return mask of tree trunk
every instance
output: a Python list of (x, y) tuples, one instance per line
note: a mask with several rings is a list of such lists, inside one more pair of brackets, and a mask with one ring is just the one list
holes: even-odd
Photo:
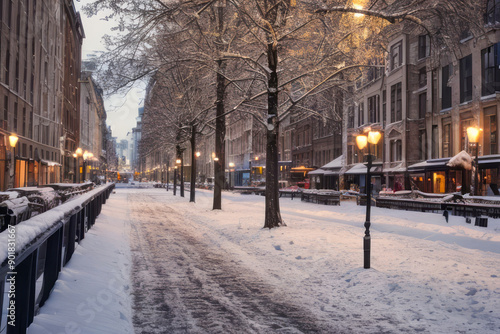
[(196, 126), (192, 124), (191, 133), (191, 137), (190, 141), (191, 145), (191, 172), (190, 193), (190, 202), (195, 202), (195, 190), (196, 170), (196, 166), (197, 162), (195, 153), (196, 149)]
[[(224, 185), (225, 150), (225, 123), (224, 108), (225, 88), (226, 82), (223, 74), (226, 66), (225, 62), (221, 58), (217, 60), (218, 68), (216, 82), (217, 87), (216, 116), (215, 143), (215, 153), (218, 160), (214, 162), (214, 187), (213, 210), (221, 210), (221, 192)], [(217, 7), (218, 15), (218, 30), (219, 34), (217, 46), (222, 52), (222, 45), (223, 19), (224, 9), (221, 4)]]
[(284, 224), (281, 217), (279, 202), (278, 179), (278, 142), (279, 128), (277, 120), (278, 100), (277, 49), (277, 45), (271, 41), (268, 45), (268, 66), (270, 70), (270, 74), (268, 82), (268, 117), (267, 121), (268, 125), (267, 134), (266, 161), (266, 184), (265, 223), (264, 228), (270, 228), (278, 227)]

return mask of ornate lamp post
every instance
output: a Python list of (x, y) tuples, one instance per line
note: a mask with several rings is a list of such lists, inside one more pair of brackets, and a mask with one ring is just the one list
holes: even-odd
[(18, 138), (16, 134), (13, 134), (9, 136), (9, 141), (10, 145), (13, 150), (13, 174), (12, 172), (13, 178), (13, 183), (14, 189), (16, 186), (16, 146), (18, 139)]
[(370, 150), (370, 144), (376, 145), (381, 137), (381, 133), (377, 131), (369, 131), (367, 135), (358, 135), (356, 138), (356, 142), (359, 149), (362, 150), (366, 147), (368, 152), (367, 156), (367, 160), (366, 187), (366, 220), (364, 225), (365, 227), (365, 235), (363, 240), (364, 258), (364, 268), (369, 270), (370, 266), (371, 240), (370, 231), (369, 229), (371, 224), (370, 220), (371, 202), (371, 178), (372, 156)]
[(467, 128), (467, 134), (469, 142), (475, 144), (475, 155), (474, 170), (472, 174), (473, 178), (474, 189), (471, 189), (470, 196), (478, 195), (478, 152), (479, 140), (479, 136), (481, 129), (475, 126), (472, 126)]

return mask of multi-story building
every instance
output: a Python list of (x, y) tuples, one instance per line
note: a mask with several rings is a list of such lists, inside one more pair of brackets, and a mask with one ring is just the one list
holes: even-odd
[[(497, 121), (500, 98), (500, 73), (497, 58), (500, 43), (500, 34), (497, 29), (500, 19), (494, 9), (491, 15), (485, 15), (484, 32), (480, 37), (474, 37), (466, 30), (455, 44), (455, 50), (440, 53), (438, 59), (431, 49), (430, 39), (425, 32), (408, 34), (402, 33), (392, 36), (388, 48), (388, 54), (384, 73), (373, 68), (357, 82), (352, 95), (347, 99), (344, 111), (346, 136), (345, 140), (346, 164), (350, 169), (345, 173), (346, 185), (354, 184), (364, 189), (366, 168), (361, 165), (363, 153), (359, 152), (355, 144), (355, 136), (368, 128), (382, 131), (382, 139), (370, 152), (376, 156), (372, 170), (374, 190), (384, 188), (399, 189), (412, 187), (428, 192), (440, 193), (460, 191), (469, 191), (472, 173), (461, 166), (448, 166), (449, 159), (464, 150), (474, 156), (474, 147), (468, 141), (466, 132), (469, 126), (477, 126), (483, 129), (478, 145), (479, 165), (479, 194), (498, 194), (497, 185), (500, 158), (497, 134)], [(492, 9), (500, 8), (500, 1), (489, 0)]]
[[(4, 190), (9, 187), (34, 185), (61, 181), (61, 167), (64, 162), (65, 151), (78, 141), (79, 90), (78, 75), (80, 67), (80, 52), (82, 40), (84, 36), (80, 16), (75, 12), (72, 0), (56, 1), (40, 1), (18, 0), (18, 1), (0, 1), (0, 102), (2, 110), (0, 114), (0, 189)], [(8, 137), (15, 134), (19, 137), (14, 153), (8, 142)]]
[[(92, 77), (91, 72), (81, 72), (81, 89), (79, 143), (78, 147), (84, 152), (93, 153), (90, 155), (86, 155), (87, 161), (83, 163), (82, 158), (77, 157), (75, 161), (78, 165), (80, 171), (85, 165), (85, 170), (84, 174), (86, 178), (95, 182), (100, 177), (104, 176), (107, 162), (106, 154), (107, 146), (106, 142), (107, 138), (106, 115), (102, 94), (102, 90)], [(68, 170), (71, 175), (71, 169), (64, 168)], [(73, 156), (74, 151), (69, 153)], [(81, 179), (78, 176), (77, 180)]]

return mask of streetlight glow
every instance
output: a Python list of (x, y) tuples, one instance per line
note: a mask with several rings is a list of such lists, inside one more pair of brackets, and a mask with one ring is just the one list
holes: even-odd
[(376, 145), (379, 141), (381, 138), (381, 133), (378, 131), (369, 131), (367, 138), (367, 141), (372, 144)]
[(479, 140), (479, 136), (480, 130), (483, 130), (477, 127), (473, 126), (474, 127), (468, 127), (467, 130), (467, 135), (470, 143), (477, 143)]
[(19, 138), (14, 134), (13, 134), (9, 136), (9, 140), (10, 144), (11, 147), (15, 147)]
[(362, 150), (367, 146), (368, 142), (367, 136), (363, 135), (359, 135), (356, 137), (356, 141), (357, 147), (361, 150)]

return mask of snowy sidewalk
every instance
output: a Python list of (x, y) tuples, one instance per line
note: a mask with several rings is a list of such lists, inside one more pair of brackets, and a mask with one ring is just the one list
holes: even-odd
[[(130, 228), (143, 230), (145, 220), (158, 224), (158, 240), (170, 245), (160, 233), (178, 232), (226, 254), (224, 259), (232, 261), (246, 273), (274, 291), (279, 291), (281, 298), (299, 305), (321, 323), (343, 328), (340, 332), (357, 334), (415, 332), (439, 334), (460, 333), (499, 333), (500, 327), (500, 219), (489, 219), (488, 228), (467, 225), (463, 217), (450, 216), (449, 224), (438, 214), (372, 208), (372, 270), (362, 269), (362, 238), (364, 231), (365, 208), (348, 201), (338, 206), (327, 206), (280, 198), (281, 213), (288, 227), (270, 230), (262, 229), (265, 197), (223, 192), (223, 210), (212, 210), (212, 191), (197, 190), (195, 204), (162, 189), (117, 189), (104, 206), (96, 223), (76, 250), (70, 262), (61, 272), (52, 294), (29, 329), (29, 334), (64, 333), (133, 333), (132, 316), (131, 279), (140, 279), (140, 271), (132, 265), (130, 245)], [(238, 306), (236, 295), (226, 291), (228, 283), (219, 284), (208, 269), (185, 255), (176, 260), (198, 280), (207, 294), (218, 290), (221, 303), (229, 301)], [(167, 224), (166, 213), (169, 209), (182, 219), (182, 224)], [(196, 312), (185, 311), (180, 322), (195, 318)], [(167, 312), (174, 302), (168, 298), (162, 301), (169, 307), (153, 309)], [(200, 323), (192, 322), (189, 328), (196, 328)], [(248, 330), (254, 333), (265, 333), (265, 330)], [(151, 321), (146, 314), (138, 313), (146, 320)], [(230, 329), (232, 323), (228, 320), (225, 324)]]
[(88, 232), (85, 239), (76, 248), (71, 260), (62, 270), (51, 295), (36, 317), (28, 330), (28, 334), (51, 334), (68, 333), (97, 334), (107, 333), (111, 334), (133, 333), (129, 279), (130, 271), (130, 259), (129, 236), (130, 226), (126, 209), (127, 193), (117, 192), (109, 197), (94, 225)]

